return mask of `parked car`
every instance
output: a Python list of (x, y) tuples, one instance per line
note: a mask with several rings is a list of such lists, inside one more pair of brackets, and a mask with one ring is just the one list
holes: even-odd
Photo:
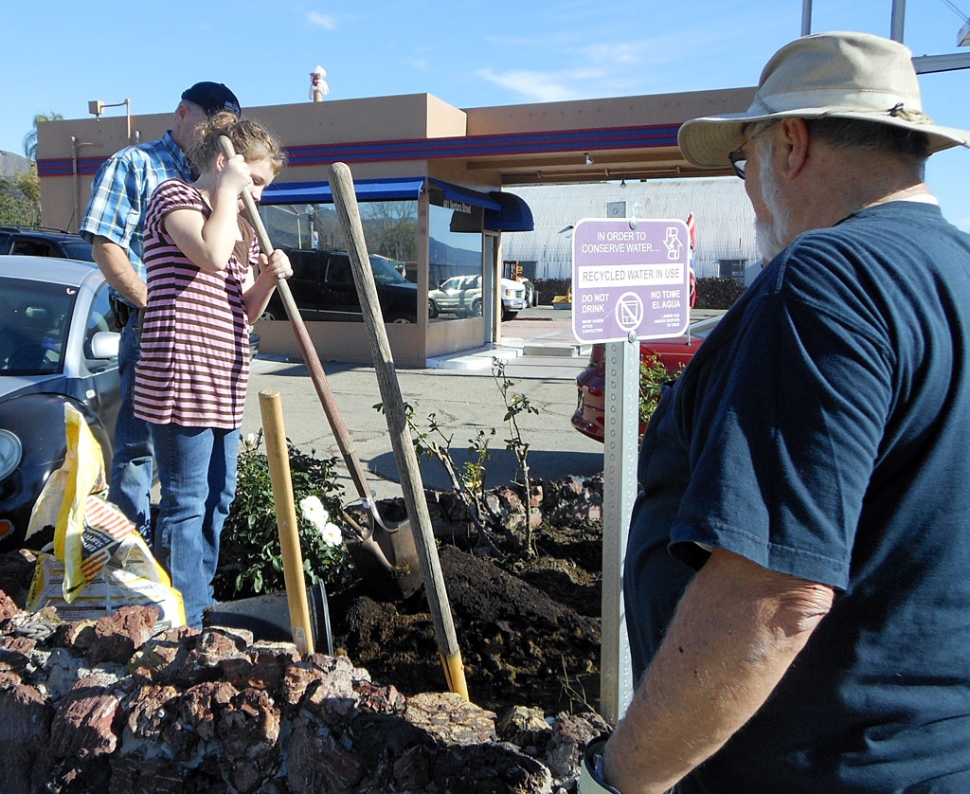
[[(285, 248), (293, 269), (293, 275), (288, 282), (295, 301), (303, 319), (309, 321), (362, 321), (362, 314), (348, 254), (340, 251), (293, 249)], [(417, 323), (417, 285), (409, 281), (402, 275), (403, 263), (375, 254), (370, 254), (370, 263), (383, 316), (386, 323)], [(262, 318), (268, 320), (288, 318), (281, 299), (275, 291)]]
[(515, 280), (524, 287), (524, 297), (527, 307), (535, 307), (538, 303), (538, 295), (533, 283), (529, 278), (521, 277)]
[(0, 257), (0, 553), (21, 547), (33, 505), (50, 475), (62, 465), (66, 450), (64, 406), (71, 403), (84, 415), (102, 449), (105, 461), (110, 461), (115, 424), (120, 404), (120, 382), (117, 365), (120, 334), (114, 332), (115, 320), (108, 298), (108, 285), (94, 263), (13, 255)]
[[(443, 281), (438, 289), (429, 291), (430, 312), (432, 317), (436, 317), (440, 314), (454, 314), (458, 317), (476, 317), (482, 315), (483, 308), (481, 274), (470, 276), (456, 276)], [(526, 299), (526, 288), (522, 283), (506, 278), (501, 278), (502, 320), (514, 319), (517, 313), (528, 306)]]
[(57, 230), (41, 229), (23, 229), (16, 227), (0, 226), (0, 255), (20, 254), (32, 256), (55, 257), (93, 262), (92, 245), (78, 235)]
[[(588, 365), (577, 377), (578, 405), (571, 419), (572, 425), (583, 434), (597, 441), (603, 441), (605, 422), (605, 344), (596, 344), (592, 346)], [(649, 361), (655, 356), (669, 372), (674, 373), (688, 364), (707, 336), (720, 319), (719, 315), (701, 320), (691, 325), (689, 335), (669, 339), (642, 341), (640, 345), (640, 363)], [(645, 429), (641, 425), (640, 434)]]

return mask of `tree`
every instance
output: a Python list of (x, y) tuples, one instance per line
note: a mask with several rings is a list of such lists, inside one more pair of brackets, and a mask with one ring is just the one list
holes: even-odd
[(38, 123), (63, 119), (64, 117), (60, 114), (52, 111), (48, 114), (38, 114), (34, 117), (32, 130), (25, 135), (23, 142), (25, 156), (31, 160), (36, 161), (38, 136)]
[(368, 245), (375, 252), (400, 261), (415, 261), (417, 257), (416, 201), (382, 201), (369, 203), (363, 221)]
[(36, 164), (32, 164), (30, 170), (14, 177), (12, 184), (9, 180), (0, 179), (0, 225), (9, 225), (21, 227), (39, 226), (41, 219), (40, 184), (36, 168)]

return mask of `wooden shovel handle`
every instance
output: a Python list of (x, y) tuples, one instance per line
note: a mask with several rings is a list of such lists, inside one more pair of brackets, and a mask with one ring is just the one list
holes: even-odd
[[(291, 324), (298, 346), (353, 482), (361, 499), (368, 504), (372, 516), (380, 522), (360, 460), (350, 441), (349, 433), (343, 420), (323, 368), (287, 281), (283, 278), (277, 278), (277, 289)], [(244, 190), (241, 195), (248, 218), (255, 231), (262, 251), (268, 256), (272, 255), (274, 248), (249, 190)], [(223, 153), (228, 158), (235, 156), (234, 148), (229, 138), (223, 135), (218, 140)]]
[(348, 242), (348, 252), (364, 321), (368, 333), (389, 432), (410, 523), (419, 557), (419, 561), (440, 655), (450, 690), (468, 699), (460, 651), (415, 452), (408, 427), (403, 398), (393, 361), (368, 255), (351, 173), (347, 164), (337, 162), (329, 168), (329, 182), (343, 233)]

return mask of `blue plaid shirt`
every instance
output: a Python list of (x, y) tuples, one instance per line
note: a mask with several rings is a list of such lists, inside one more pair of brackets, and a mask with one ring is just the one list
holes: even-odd
[(191, 169), (182, 150), (167, 131), (162, 138), (122, 149), (107, 160), (99, 169), (92, 187), (92, 196), (80, 229), (80, 234), (90, 241), (96, 236), (102, 236), (124, 248), (133, 267), (142, 280), (146, 281), (146, 272), (143, 260), (143, 241), (144, 221), (150, 197), (158, 184), (172, 177), (188, 181), (192, 179)]

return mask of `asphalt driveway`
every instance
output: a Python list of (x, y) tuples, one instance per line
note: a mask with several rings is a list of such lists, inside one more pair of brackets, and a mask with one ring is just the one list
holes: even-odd
[[(397, 370), (403, 399), (413, 406), (421, 428), (427, 428), (426, 416), (433, 411), (441, 428), (452, 437), (452, 455), (457, 464), (469, 458), (466, 448), (480, 429), (497, 431), (490, 445), (493, 457), (487, 464), (487, 486), (507, 484), (517, 477), (515, 457), (504, 449), (509, 433), (504, 421), (505, 405), (490, 370), (493, 354), (504, 359), (513, 391), (524, 394), (540, 413), (520, 416), (522, 439), (530, 445), (529, 461), (534, 479), (554, 480), (573, 475), (589, 476), (603, 470), (603, 445), (581, 435), (568, 423), (578, 400), (574, 378), (586, 364), (586, 352), (570, 338), (570, 312), (537, 307), (502, 325), (503, 342), (489, 350), (475, 351), (432, 362), (435, 367)], [(387, 432), (386, 417), (372, 407), (381, 401), (376, 374), (371, 366), (322, 362), (332, 391), (377, 499), (401, 495), (395, 460)], [(261, 390), (279, 390), (287, 437), (304, 453), (340, 458), (339, 449), (304, 363), (257, 358), (253, 363), (242, 434), (257, 432), (261, 426), (258, 395)], [(439, 462), (421, 460), (423, 485), (443, 491), (451, 487)], [(348, 500), (355, 489), (341, 461), (338, 467)]]

